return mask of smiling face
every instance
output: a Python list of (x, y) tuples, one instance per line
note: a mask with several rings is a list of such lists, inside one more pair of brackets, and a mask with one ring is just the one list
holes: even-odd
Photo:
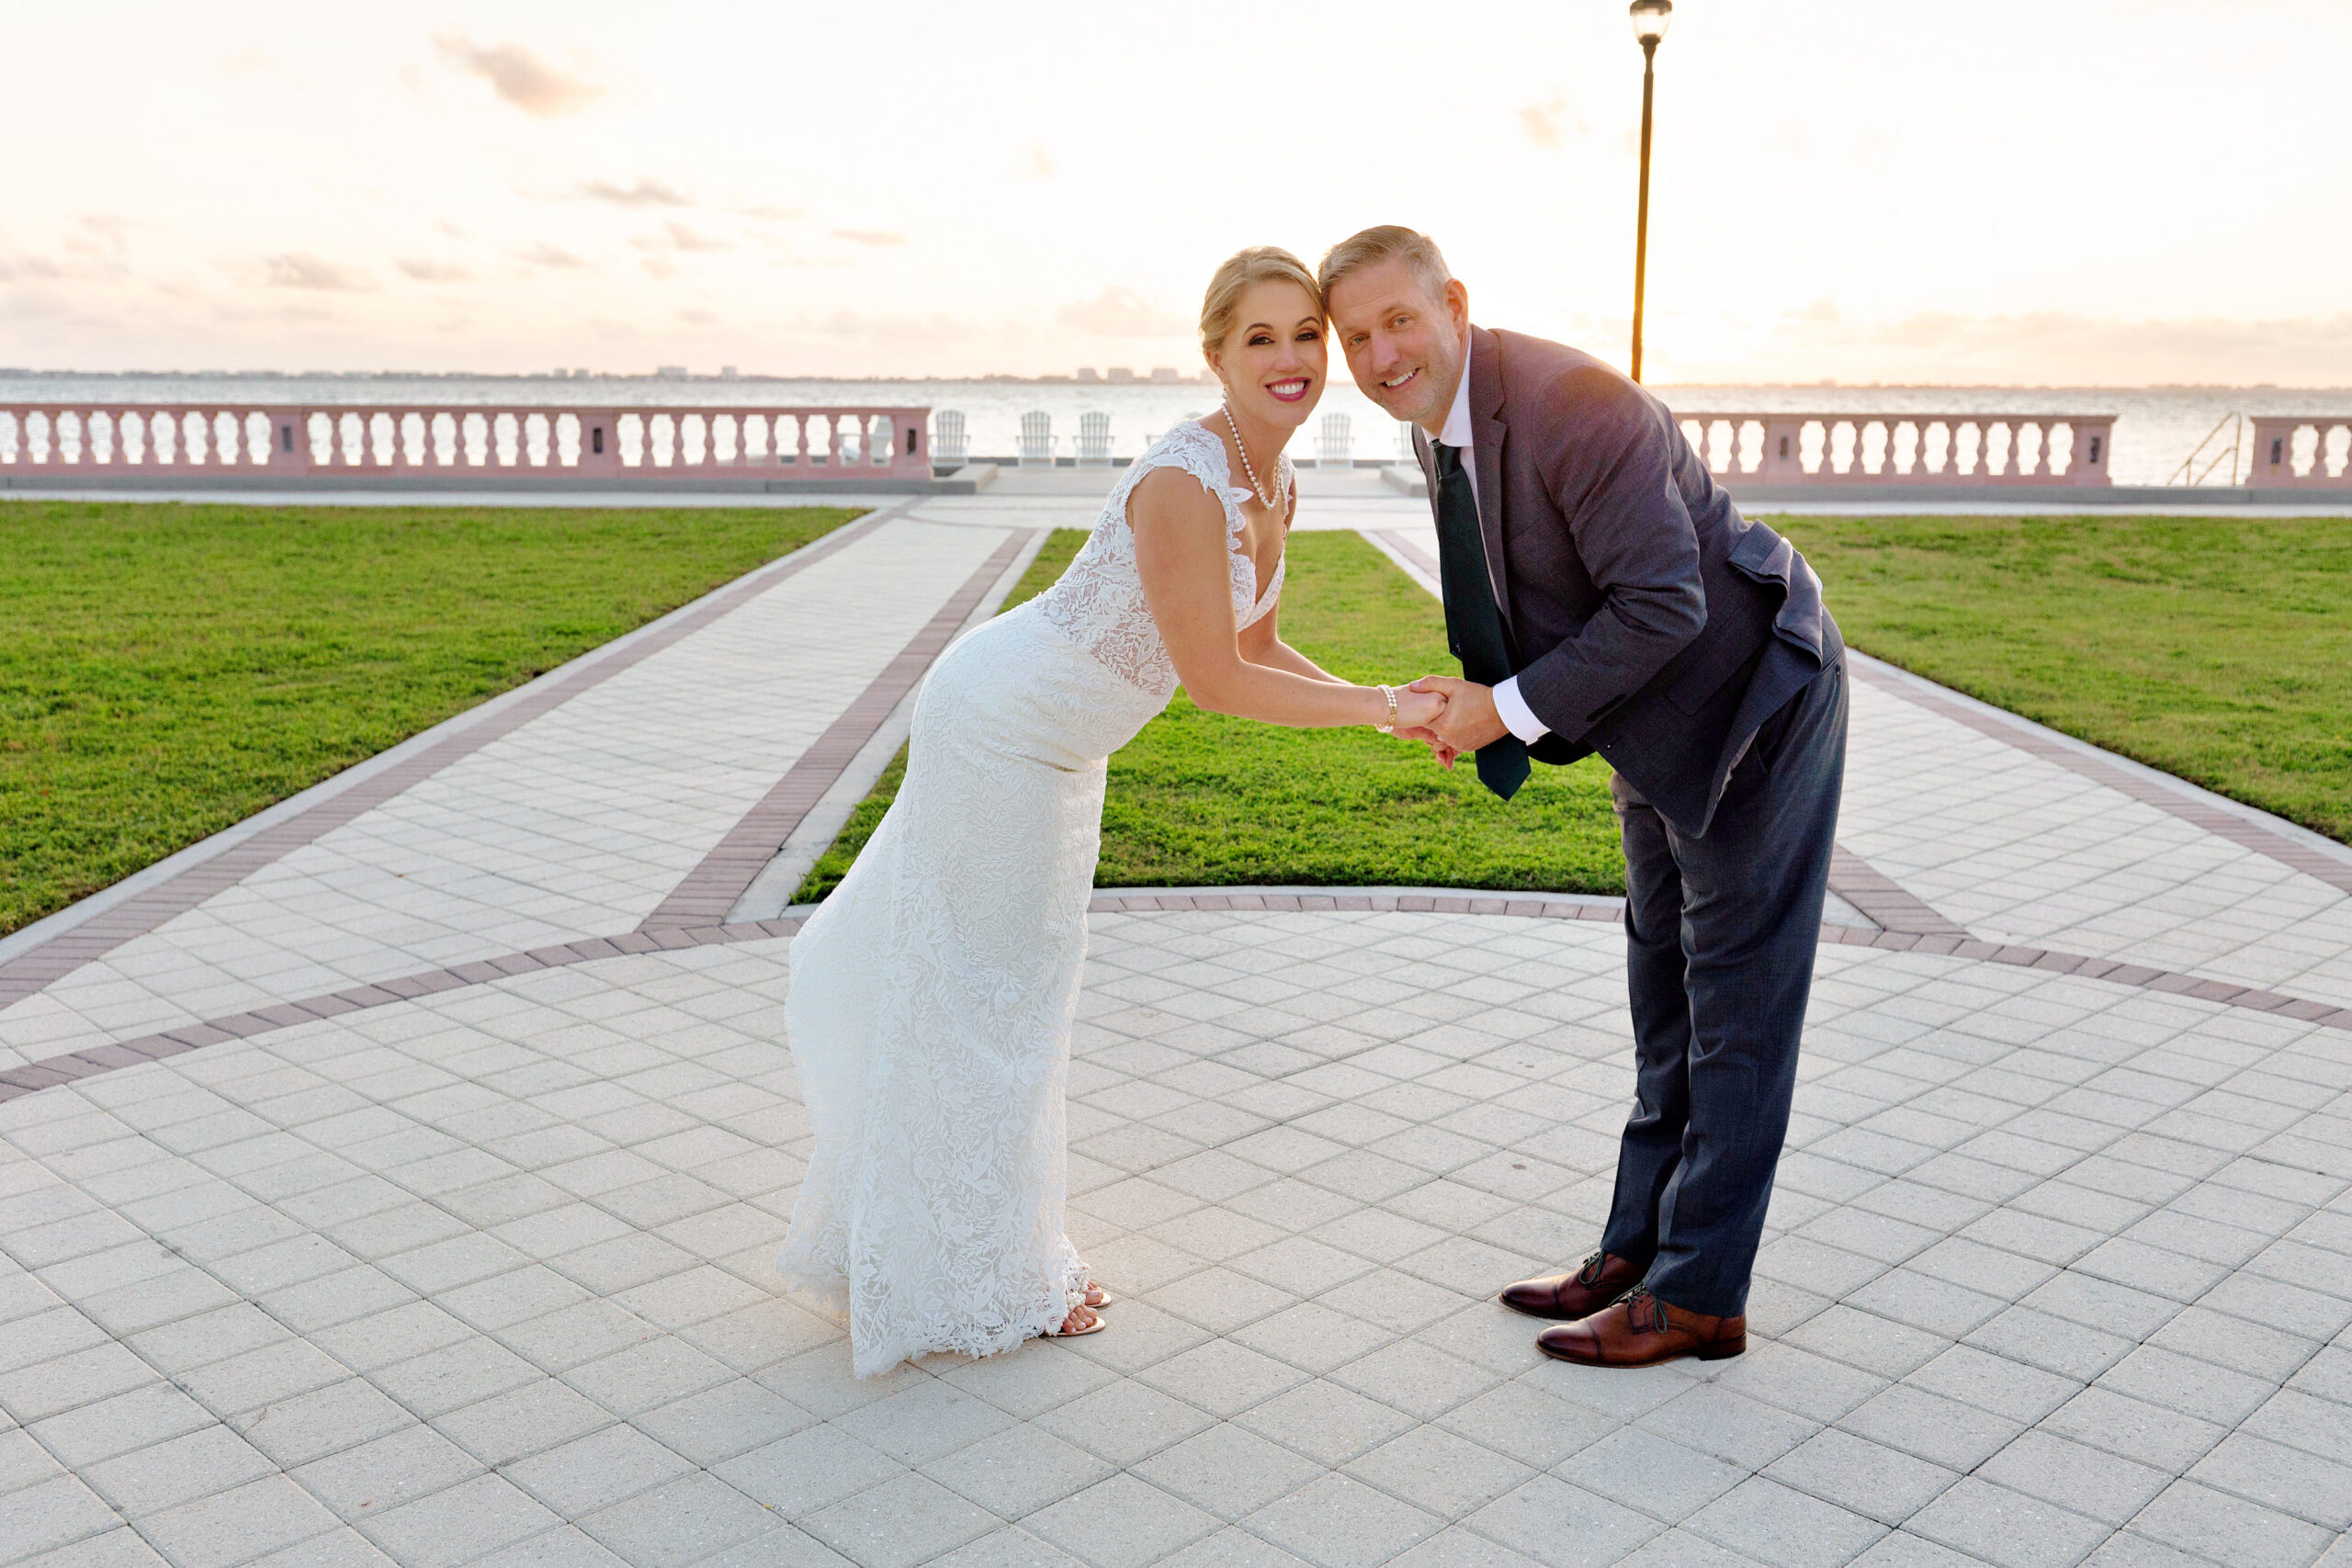
[(1248, 286), (1238, 299), (1234, 327), (1206, 357), (1226, 387), (1227, 399), (1238, 414), (1272, 424), (1295, 428), (1306, 420), (1319, 399), (1328, 375), (1328, 347), (1325, 322), (1312, 295), (1295, 282), (1275, 277)]
[(1391, 257), (1344, 274), (1330, 287), (1332, 328), (1360, 389), (1395, 418), (1414, 423), (1432, 434), (1442, 429), (1465, 360), (1468, 322), (1466, 288), (1457, 280), (1449, 280), (1436, 299), (1405, 259)]

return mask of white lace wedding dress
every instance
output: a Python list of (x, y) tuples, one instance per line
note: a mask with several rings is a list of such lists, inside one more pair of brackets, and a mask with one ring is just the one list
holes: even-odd
[[(1125, 471), (1073, 563), (1046, 592), (964, 636), (943, 655), (918, 695), (905, 784), (853, 869), (792, 944), (786, 1030), (816, 1143), (778, 1262), (794, 1292), (848, 1320), (855, 1375), (864, 1378), (930, 1351), (990, 1355), (1057, 1325), (1082, 1296), (1089, 1272), (1064, 1233), (1066, 1170), (1064, 1092), (1109, 757), (1168, 704), (1178, 681), (1142, 594), (1126, 502), (1151, 468), (1181, 468), (1223, 502), (1231, 545), (1239, 546), (1243, 523), (1221, 438), (1186, 421)], [(1259, 593), (1250, 558), (1234, 547), (1230, 573), (1238, 624), (1252, 624), (1279, 600), (1283, 566)]]

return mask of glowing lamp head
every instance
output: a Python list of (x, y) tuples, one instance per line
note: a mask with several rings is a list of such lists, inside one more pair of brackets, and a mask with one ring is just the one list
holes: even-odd
[(1665, 36), (1670, 24), (1673, 0), (1634, 0), (1629, 9), (1630, 18), (1635, 37), (1645, 48), (1652, 47)]

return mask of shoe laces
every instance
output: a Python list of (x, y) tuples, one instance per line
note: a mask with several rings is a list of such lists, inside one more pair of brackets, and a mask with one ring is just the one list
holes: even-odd
[(1645, 1285), (1638, 1285), (1623, 1299), (1630, 1325), (1639, 1330), (1661, 1334), (1668, 1331), (1670, 1324), (1666, 1305), (1656, 1297)]
[(1606, 1256), (1605, 1252), (1597, 1250), (1584, 1259), (1577, 1277), (1580, 1284), (1589, 1287), (1597, 1282)]

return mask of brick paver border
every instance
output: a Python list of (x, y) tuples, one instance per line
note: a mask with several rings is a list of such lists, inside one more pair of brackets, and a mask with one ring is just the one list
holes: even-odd
[[(591, 938), (432, 970), (191, 1024), (127, 1041), (89, 1047), (0, 1073), (0, 1103), (48, 1088), (221, 1043), (510, 976), (629, 954), (790, 937), (801, 929), (807, 915), (787, 915), (761, 921), (633, 931), (619, 936)], [(2352, 1032), (2352, 1009), (2110, 960), (1953, 935), (1823, 924), (1820, 942), (1956, 957), (2099, 980), (2267, 1013)], [(1135, 890), (1099, 894), (1089, 904), (1092, 913), (1286, 911), (1431, 912), (1614, 923), (1622, 920), (1622, 900), (1565, 899), (1478, 892), (1405, 892), (1336, 888), (1299, 892), (1159, 893)]]
[(627, 649), (547, 676), (525, 687), (518, 701), (415, 753), (0, 964), (0, 1010), (7, 1007), (239, 883), (257, 871), (413, 787), (437, 773), (731, 613), (748, 601), (846, 547), (913, 505), (912, 500), (867, 513), (718, 590)]
[(639, 925), (642, 931), (706, 928), (722, 921), (795, 830), (934, 661), (989, 591), (1043, 530), (1014, 530), (850, 705), (793, 764), (773, 788)]

